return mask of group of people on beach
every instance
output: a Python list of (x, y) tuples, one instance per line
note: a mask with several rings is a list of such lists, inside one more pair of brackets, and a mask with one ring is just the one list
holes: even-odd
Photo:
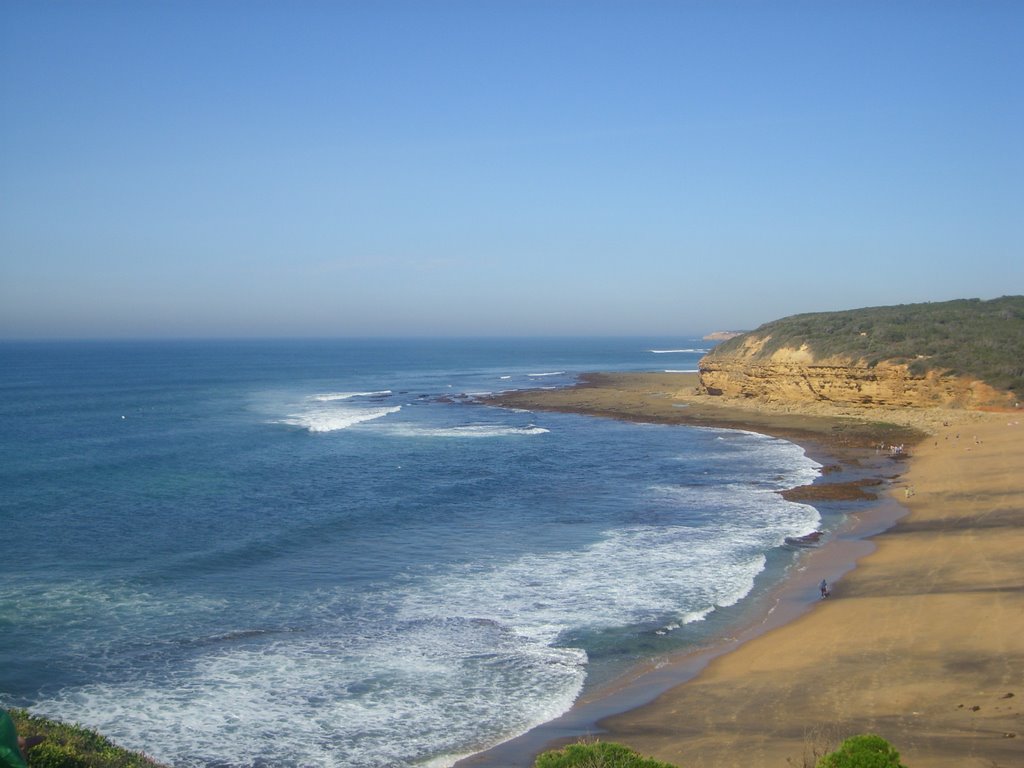
[(889, 445), (883, 442), (876, 444), (876, 454), (887, 453), (891, 457), (899, 457), (905, 455), (905, 444), (893, 444)]

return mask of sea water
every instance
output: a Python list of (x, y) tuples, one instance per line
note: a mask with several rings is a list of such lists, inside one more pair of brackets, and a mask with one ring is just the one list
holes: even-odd
[(174, 766), (350, 767), (446, 765), (564, 713), (583, 690), (644, 659), (688, 646), (792, 562), (783, 540), (814, 531), (821, 518), (813, 507), (784, 501), (776, 491), (813, 480), (820, 468), (792, 443), (746, 432), (629, 423), (568, 414), (520, 412), (477, 404), (479, 394), (521, 388), (566, 386), (589, 370), (693, 370), (708, 344), (697, 339), (415, 340), (8, 343), (0, 346), (0, 702), (87, 725)]

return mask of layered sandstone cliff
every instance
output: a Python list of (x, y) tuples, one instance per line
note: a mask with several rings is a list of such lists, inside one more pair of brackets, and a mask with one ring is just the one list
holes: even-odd
[(806, 345), (799, 348), (782, 348), (766, 354), (764, 348), (771, 337), (748, 334), (742, 344), (725, 352), (714, 351), (700, 361), (700, 382), (708, 394), (753, 399), (776, 404), (822, 402), (843, 406), (863, 406), (974, 408), (1013, 405), (1014, 397), (975, 379), (947, 375), (939, 370), (914, 375), (906, 363), (894, 361), (882, 361), (870, 366), (866, 361), (838, 357), (817, 359)]

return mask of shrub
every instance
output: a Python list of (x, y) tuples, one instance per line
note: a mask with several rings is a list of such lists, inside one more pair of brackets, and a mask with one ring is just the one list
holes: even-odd
[(847, 738), (835, 751), (824, 756), (818, 763), (817, 768), (906, 768), (900, 761), (900, 756), (894, 747), (881, 737), (871, 734), (866, 734)]
[(535, 761), (534, 768), (675, 768), (669, 764), (650, 758), (645, 758), (626, 746), (611, 742), (595, 742), (587, 744), (582, 743), (570, 745), (562, 749), (543, 753)]
[(31, 750), (29, 761), (30, 768), (89, 768), (89, 763), (73, 748), (67, 745), (43, 742)]
[(13, 709), (8, 711), (16, 726), (19, 736), (26, 737), (42, 736), (43, 741), (28, 751), (28, 768), (162, 768), (159, 764), (142, 754), (120, 748), (95, 731), (76, 725), (71, 725), (32, 715), (23, 710)]

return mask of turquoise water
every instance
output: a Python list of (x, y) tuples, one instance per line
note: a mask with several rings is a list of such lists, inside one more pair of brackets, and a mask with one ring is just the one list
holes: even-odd
[(565, 712), (582, 690), (637, 661), (695, 643), (764, 579), (792, 562), (782, 540), (815, 530), (821, 516), (810, 506), (785, 502), (774, 491), (813, 480), (819, 467), (791, 443), (743, 432), (626, 423), (571, 415), (502, 410), (473, 403), (473, 395), (508, 389), (566, 385), (590, 370), (694, 370), (708, 343), (682, 339), (415, 340), (0, 344), (0, 520), (4, 553), (0, 569), (0, 700), (44, 714), (82, 722), (175, 766), (443, 766)]

